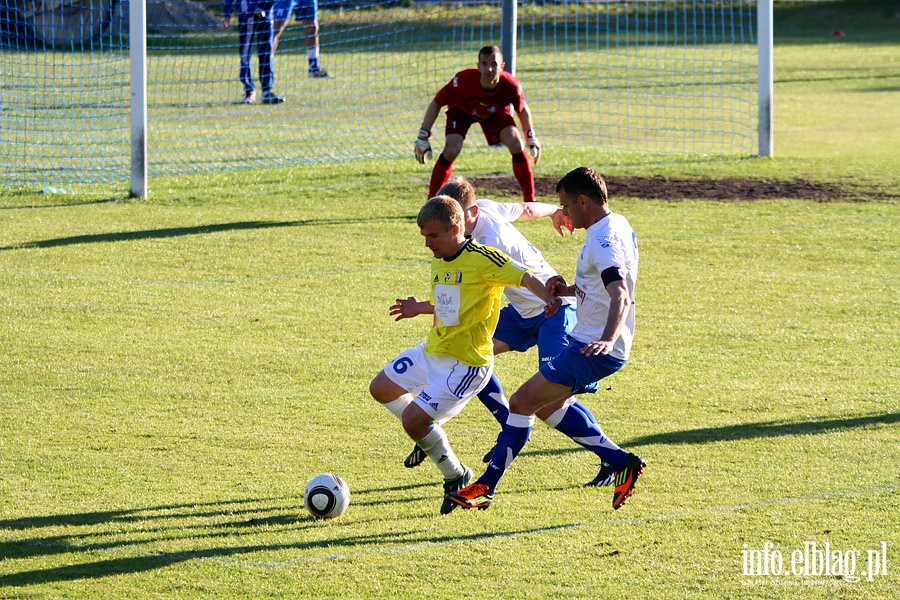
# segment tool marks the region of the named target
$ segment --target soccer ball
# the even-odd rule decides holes
[[[350,491],[348,486],[342,478],[336,475],[327,473],[316,475],[308,484],[304,493],[304,505],[312,516],[319,519],[328,519],[338,517],[346,511],[350,501]]]

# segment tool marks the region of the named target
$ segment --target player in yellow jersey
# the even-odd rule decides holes
[[[464,214],[458,202],[446,196],[438,196],[427,201],[420,210],[417,221],[426,246],[433,254],[430,277],[432,292],[430,300],[398,299],[389,311],[397,320],[433,312],[434,324],[425,341],[401,353],[372,380],[369,388],[371,395],[401,421],[405,431],[432,460],[444,476],[444,494],[466,487],[472,478],[472,471],[458,460],[441,425],[461,411],[468,401],[489,381],[493,368],[492,335],[499,318],[503,288],[509,286],[525,287],[547,303],[546,314],[551,317],[561,304],[533,273],[496,249],[483,246],[465,237]],[[446,515],[456,506],[445,498],[439,512]]]

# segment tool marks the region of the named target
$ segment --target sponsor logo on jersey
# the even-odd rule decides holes
[[[494,105],[490,105],[484,102],[478,102],[477,106],[474,106],[471,111],[471,115],[474,120],[479,121],[486,120],[496,115],[497,107]]]

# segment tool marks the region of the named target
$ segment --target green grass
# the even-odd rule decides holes
[[[540,424],[487,511],[438,515],[440,483],[434,467],[402,468],[410,444],[395,419],[368,396],[367,383],[395,354],[424,338],[426,321],[392,322],[386,309],[396,296],[427,293],[427,256],[414,222],[428,173],[410,160],[153,178],[150,201],[95,202],[93,197],[0,192],[0,598],[395,598],[471,596],[513,598],[888,598],[897,587],[900,506],[898,427],[900,308],[897,91],[888,66],[900,43],[857,44],[814,37],[822,19],[790,17],[816,50],[796,41],[776,47],[776,158],[674,158],[548,148],[537,175],[556,176],[579,164],[597,165],[608,176],[795,178],[834,183],[860,191],[855,201],[667,202],[613,197],[612,206],[631,220],[641,243],[637,338],[631,361],[595,395],[583,398],[612,438],[650,462],[633,499],[620,512],[610,509],[611,491],[580,487],[597,472],[596,458]],[[837,577],[745,577],[741,552],[772,542],[789,567],[792,551],[827,542],[843,552],[862,551],[856,575],[865,569],[866,551],[888,546],[888,576],[852,583]],[[354,493],[348,514],[333,522],[315,522],[302,510],[302,489],[312,474],[331,471],[345,477]],[[477,401],[446,426],[456,451],[476,472],[498,429]],[[545,223],[526,222],[520,228],[569,279],[583,235],[562,239]],[[496,370],[509,394],[534,371],[534,355],[499,356]],[[508,157],[464,154],[457,171],[469,175],[506,172]],[[833,77],[827,67],[856,69],[861,77]]]

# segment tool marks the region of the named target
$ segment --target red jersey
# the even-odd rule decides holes
[[[494,90],[485,90],[481,87],[479,70],[474,68],[464,70],[456,74],[451,81],[438,92],[434,100],[437,105],[462,110],[475,122],[483,122],[500,113],[512,114],[511,109],[518,113],[523,110],[525,101],[523,92],[520,82],[505,71],[500,73],[500,81]]]

